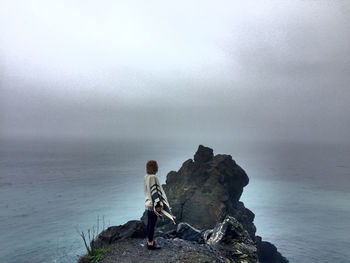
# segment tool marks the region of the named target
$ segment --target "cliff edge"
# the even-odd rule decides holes
[[[249,183],[249,178],[244,170],[233,160],[231,155],[223,154],[213,154],[213,149],[199,145],[193,159],[186,160],[178,171],[171,171],[167,174],[166,183],[162,185],[170,203],[171,209],[176,218],[176,226],[167,218],[157,220],[155,231],[155,241],[163,247],[156,251],[148,251],[145,246],[146,240],[147,215],[145,210],[140,220],[132,220],[123,225],[110,227],[99,234],[91,243],[91,248],[99,248],[107,246],[111,248],[101,262],[105,263],[114,262],[220,262],[251,263],[255,262],[266,263],[285,263],[289,261],[279,253],[274,245],[255,235],[256,228],[253,222],[255,215],[239,200],[243,192],[243,188]],[[89,262],[88,256],[80,257],[80,262]]]

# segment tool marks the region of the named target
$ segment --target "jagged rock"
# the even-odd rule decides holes
[[[199,145],[199,147],[197,151],[194,156],[194,161],[199,163],[202,162],[206,162],[210,160],[213,156],[213,149],[212,149],[208,147],[202,146],[204,145]]]
[[[146,234],[147,215],[145,211],[140,220],[132,220],[123,225],[111,227],[99,234],[91,243],[92,248],[98,248],[109,244],[113,245],[113,249],[102,263],[117,262],[164,262],[165,257],[170,262],[212,262],[257,263],[259,258],[260,263],[284,263],[288,262],[271,243],[264,241],[255,236],[256,228],[253,222],[255,215],[239,201],[244,188],[249,182],[249,178],[243,169],[232,159],[231,155],[223,154],[218,154],[214,156],[211,148],[200,145],[194,156],[194,160],[190,159],[186,160],[178,171],[171,171],[167,174],[166,183],[162,185],[167,195],[173,213],[176,217],[176,226],[167,217],[157,221],[155,235],[155,239],[158,243],[162,243],[163,249],[149,253],[144,258]]]
[[[288,263],[288,260],[279,253],[274,245],[269,242],[265,241],[262,241],[262,239],[260,236],[256,236],[256,242],[258,250],[258,254],[260,263]]]
[[[247,185],[250,180],[244,170],[232,159],[231,155],[223,154],[218,154],[214,156],[211,148],[199,145],[198,149],[194,156],[194,161],[189,159],[183,163],[181,168],[177,172],[173,171],[169,172],[167,176],[166,183],[162,185],[167,195],[173,213],[176,217],[178,222],[187,222],[196,228],[201,230],[205,230],[214,227],[216,223],[221,221],[227,215],[238,215],[237,219],[246,227],[253,238],[255,235],[255,227],[253,223],[254,215],[252,212],[244,207],[243,203],[239,203],[239,199],[243,191],[243,187]],[[165,231],[177,228],[167,218],[158,221],[156,227]],[[147,215],[146,211],[140,219],[147,224]]]
[[[248,232],[243,228],[242,224],[237,221],[234,217],[230,216],[226,216],[226,217],[223,221],[216,224],[209,239],[207,240],[207,244],[215,245],[220,244],[231,244],[237,242],[254,243],[250,237]]]
[[[182,222],[177,225],[176,236],[182,239],[191,241],[195,241],[199,243],[204,243],[203,236],[203,234],[197,229],[196,229],[187,223]]]
[[[207,243],[203,242],[202,233],[197,230],[187,223],[180,223],[177,232],[168,232],[156,231],[154,241],[163,248],[161,250],[153,251],[148,251],[145,245],[147,237],[139,238],[138,229],[143,226],[137,222],[127,223],[118,227],[113,227],[108,231],[103,231],[99,236],[100,241],[102,236],[106,238],[102,246],[109,245],[109,249],[100,263],[125,262],[166,262],[170,263],[187,262],[193,262],[248,263],[257,262],[252,260],[254,252],[256,255],[256,248],[252,242],[247,232],[237,220],[228,217],[222,222],[217,224],[214,229],[209,230],[212,234]],[[92,263],[87,255],[79,258],[79,263]],[[179,237],[182,235],[185,239]],[[197,238],[202,240],[196,240]]]
[[[148,251],[145,245],[146,241],[145,230],[145,226],[142,221],[132,220],[123,225],[111,227],[101,232],[92,242],[93,248],[100,248],[109,245],[109,249],[101,263],[124,262],[167,262],[171,263],[184,262],[196,262],[249,263],[285,263],[289,262],[278,253],[276,247],[257,236],[258,244],[261,250],[259,252],[256,243],[252,241],[249,234],[244,228],[234,217],[226,216],[222,222],[217,223],[213,229],[209,229],[201,232],[187,223],[182,222],[178,224],[178,229],[166,232],[160,231],[156,231],[155,236],[155,242],[163,248],[159,251]],[[88,256],[86,255],[79,259],[78,263],[91,263]],[[257,260],[259,253],[261,253],[261,259]]]
[[[193,159],[186,160],[178,171],[171,171],[167,174],[166,183],[162,185],[166,193],[177,222],[186,222],[203,232],[203,236],[204,240],[209,239],[211,234],[211,229],[228,215],[233,216],[243,227],[249,234],[251,240],[255,240],[256,227],[253,222],[255,217],[254,213],[244,206],[243,202],[239,201],[244,188],[249,182],[249,178],[243,169],[233,160],[231,155],[223,154],[218,154],[214,155],[211,148],[199,145]],[[176,231],[176,225],[166,218],[157,221],[156,229],[163,231]],[[266,245],[258,246],[259,251],[258,255],[263,255]],[[146,210],[140,219],[147,225],[147,215]]]
[[[229,258],[235,262],[239,262],[256,263],[258,259],[257,249],[254,242],[250,237],[249,233],[243,228],[242,224],[238,222],[235,218],[230,216],[226,216],[224,220],[216,225],[210,237],[206,242],[208,244],[216,247],[222,251],[225,256]]]
[[[96,249],[103,247],[110,244],[114,243],[118,240],[120,240],[128,238],[142,238],[146,237],[146,226],[142,221],[138,220],[131,220],[126,223],[122,225],[116,226],[112,226],[103,231],[92,240],[90,244],[91,248]]]
[[[233,208],[229,210],[231,211],[230,215],[236,218],[244,227],[248,232],[249,233],[251,238],[253,239],[255,238],[256,228],[255,224],[253,223],[255,216],[255,215],[252,211],[245,207],[243,202],[239,201],[237,203],[233,204],[232,203]]]
[[[203,237],[205,243],[211,236],[213,232],[213,229],[209,229],[207,231],[206,229],[203,233]]]

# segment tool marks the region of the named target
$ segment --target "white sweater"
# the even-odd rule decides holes
[[[159,185],[161,190],[164,197],[166,197],[166,195],[156,175],[154,174],[146,174],[144,177],[144,185],[145,203],[145,209],[148,210],[153,210],[153,205],[151,196],[150,187],[149,181],[150,177],[155,177],[155,179]]]

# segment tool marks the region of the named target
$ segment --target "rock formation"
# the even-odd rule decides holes
[[[186,222],[199,229],[204,229],[213,228],[217,222],[221,222],[226,215],[232,215],[243,225],[250,235],[254,240],[256,229],[253,223],[255,214],[245,207],[243,203],[239,201],[241,195],[243,191],[243,187],[249,183],[249,178],[243,169],[232,159],[231,155],[221,154],[213,155],[213,149],[200,145],[194,156],[194,160],[189,159],[184,162],[178,172],[172,171],[167,174],[166,183],[162,185],[167,195],[173,214],[176,216],[177,222]],[[175,226],[167,219],[157,222],[157,228],[165,231],[173,228]],[[147,224],[147,215],[146,211],[140,219]]]
[[[243,202],[239,201],[244,188],[249,182],[249,178],[243,169],[232,159],[231,155],[223,154],[214,155],[211,148],[200,145],[193,159],[186,160],[178,171],[170,171],[167,176],[166,183],[162,185],[170,203],[171,210],[176,217],[177,226],[173,224],[168,218],[158,219],[156,226],[155,241],[164,247],[158,251],[152,251],[154,258],[143,259],[144,254],[149,252],[144,246],[146,242],[146,233],[147,215],[145,211],[140,220],[132,220],[123,225],[110,227],[98,235],[91,243],[91,247],[98,248],[108,245],[113,245],[113,249],[102,262],[212,262],[219,262],[250,263],[254,262],[267,263],[283,263],[288,262],[277,250],[273,244],[262,240],[260,236],[255,236],[256,228],[253,222],[255,214],[245,207]],[[128,254],[128,250],[136,252]],[[125,248],[124,253],[119,249]]]

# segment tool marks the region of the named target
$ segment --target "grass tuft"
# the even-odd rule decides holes
[[[105,255],[105,254],[109,249],[109,247],[105,247],[98,249],[94,249],[92,250],[90,255],[89,256],[90,261],[94,263],[96,263],[103,259]]]
[[[86,234],[85,232],[81,231],[76,228],[76,229],[78,233],[81,237],[84,243],[87,253],[87,257],[89,261],[94,263],[98,262],[104,258],[105,254],[109,249],[109,247],[105,247],[97,249],[94,248],[90,246],[92,240],[99,235],[100,218],[101,217],[97,216],[97,228],[94,227],[96,226],[92,226],[92,229],[88,229]],[[104,215],[102,219],[103,223],[102,230],[103,232],[105,229],[105,224]]]

